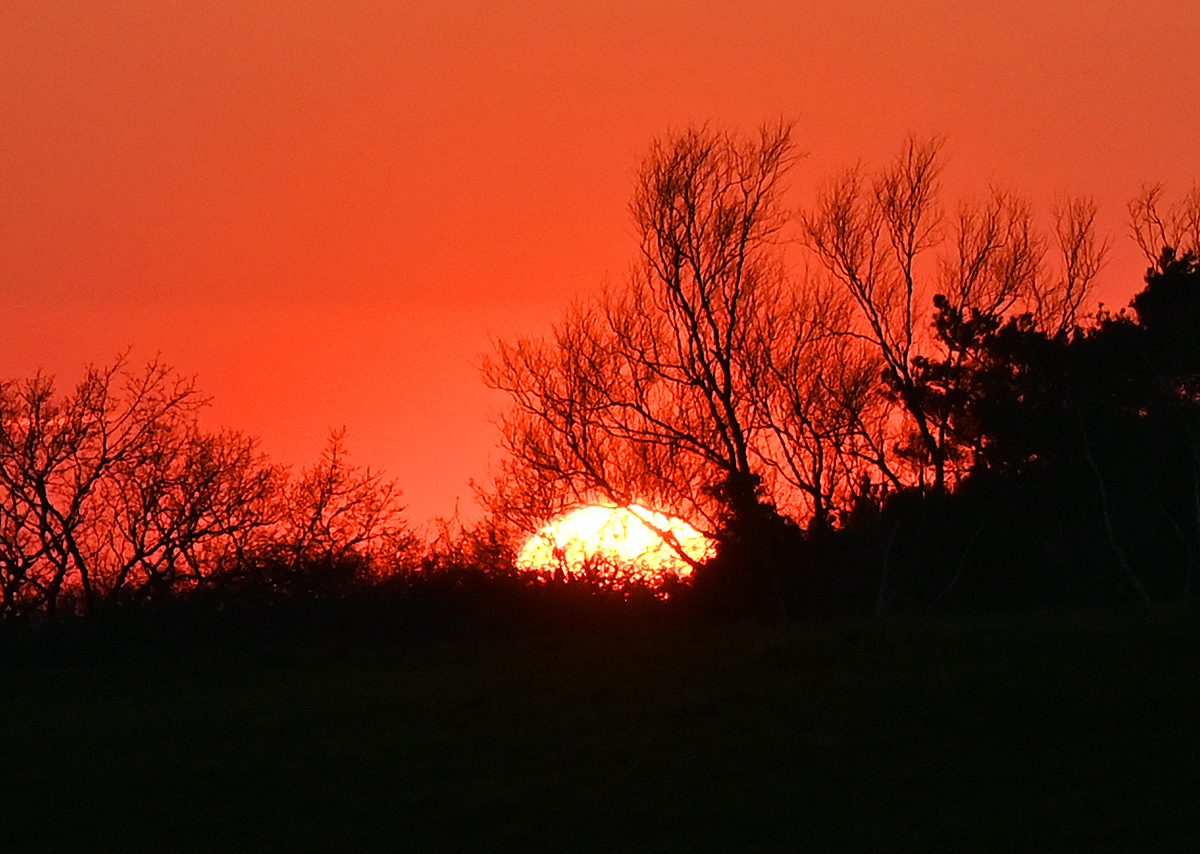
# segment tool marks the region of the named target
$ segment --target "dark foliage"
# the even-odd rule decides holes
[[[262,505],[273,513],[271,528],[257,520],[248,530],[262,535],[175,583],[146,592],[146,584],[113,586],[87,603],[65,583],[52,609],[11,609],[0,625],[7,650],[93,651],[136,641],[177,646],[286,638],[431,638],[449,635],[507,635],[585,626],[611,630],[649,620],[775,619],[807,615],[891,614],[1118,603],[1188,597],[1200,583],[1200,268],[1194,255],[1166,251],[1125,314],[1101,313],[1091,325],[1048,334],[1024,315],[1005,319],[938,301],[933,325],[949,356],[916,361],[912,375],[932,422],[943,423],[958,459],[970,461],[952,489],[886,488],[865,479],[837,524],[814,524],[804,531],[772,504],[752,475],[722,483],[714,497],[724,512],[716,557],[697,571],[693,584],[660,589],[543,580],[517,569],[512,535],[492,523],[465,529],[448,525],[423,547],[399,522],[394,487],[346,463],[338,435],[321,463],[290,484],[281,477]]]
[[[155,362],[138,372],[122,357],[110,368],[90,368],[73,392],[60,395],[48,377],[0,382],[0,636],[16,649],[41,643],[83,649],[140,636],[184,645],[224,638],[326,634],[366,637],[525,632],[568,626],[614,627],[646,619],[780,619],[812,614],[894,614],[1172,600],[1195,595],[1200,575],[1200,190],[1166,210],[1155,187],[1130,207],[1135,240],[1154,262],[1127,312],[1080,314],[1108,244],[1094,237],[1095,204],[1070,199],[1056,209],[1053,235],[1038,228],[1028,203],[1005,192],[960,208],[956,221],[944,224],[937,197],[941,142],[909,140],[894,163],[873,175],[851,168],[820,192],[815,208],[799,215],[799,241],[824,275],[797,277],[782,253],[789,216],[780,195],[792,156],[790,124],[765,126],[750,139],[701,127],[656,142],[643,166],[632,206],[643,256],[627,284],[575,309],[550,338],[501,343],[484,380],[512,396],[515,409],[500,421],[507,458],[484,500],[492,515],[474,529],[446,523],[424,543],[405,524],[397,485],[351,462],[336,431],[318,463],[295,474],[266,460],[249,436],[201,431],[197,415],[205,403],[192,381]],[[717,543],[707,562],[674,544],[695,575],[652,587],[598,557],[581,571],[548,578],[518,569],[518,539],[565,510],[599,500],[625,508],[642,500],[689,518]],[[925,282],[924,253],[936,246],[938,274]],[[1061,250],[1059,264],[1042,263],[1051,243]]]
[[[841,530],[809,537],[808,566],[797,566],[809,605],[819,610],[909,612],[1172,599],[1195,592],[1200,564],[1200,399],[1195,392],[1200,361],[1200,277],[1195,258],[1166,251],[1132,304],[1137,316],[1101,314],[1094,325],[1050,335],[1038,329],[1027,315],[1009,319],[957,309],[944,299],[937,300],[936,331],[954,358],[917,362],[924,407],[946,423],[960,455],[972,462],[954,491],[904,490],[860,505]]]

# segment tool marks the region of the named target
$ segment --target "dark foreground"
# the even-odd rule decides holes
[[[771,627],[558,632],[519,640],[265,645],[184,653],[127,652],[84,663],[17,665],[0,671],[0,849],[7,851],[873,851],[1200,851],[1200,617],[1194,605],[1155,610],[801,624]]]

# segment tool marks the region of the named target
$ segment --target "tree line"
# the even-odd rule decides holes
[[[140,611],[183,600],[228,605],[391,596],[412,620],[471,608],[491,621],[553,609],[588,600],[657,602],[705,613],[898,613],[1026,605],[1138,601],[1194,595],[1200,575],[1200,189],[1171,204],[1158,186],[1147,188],[1129,207],[1131,233],[1148,260],[1144,285],[1124,311],[1093,307],[1090,297],[1108,247],[1095,231],[1096,205],[1087,198],[1060,198],[1046,220],[1015,193],[997,190],[949,209],[942,199],[943,143],[911,139],[879,170],[856,165],[833,176],[799,210],[787,205],[790,172],[797,159],[789,124],[771,124],[748,136],[700,126],[655,140],[637,175],[630,211],[640,236],[638,260],[626,280],[574,305],[548,335],[500,341],[482,367],[484,381],[512,399],[499,424],[504,459],[477,493],[489,516],[474,528],[443,522],[426,542],[405,525],[397,484],[349,461],[342,433],[333,433],[319,463],[295,473],[272,462],[243,433],[201,429],[204,399],[193,381],[155,361],[139,369],[126,357],[87,373],[67,394],[45,376],[0,382],[0,625],[117,610]],[[717,541],[716,557],[695,566],[694,583],[651,591],[596,576],[542,585],[516,568],[514,555],[523,538],[566,510],[594,502],[655,508],[682,517]]]
[[[516,565],[517,533],[487,520],[472,525],[438,519],[423,537],[406,524],[398,484],[350,460],[343,431],[333,431],[318,462],[295,472],[268,459],[252,437],[232,430],[203,430],[200,415],[208,402],[192,378],[179,375],[157,360],[136,367],[126,353],[109,366],[88,368],[74,388],[62,391],[45,375],[0,382],[0,637],[20,653],[31,639],[36,649],[92,649],[96,640],[118,640],[143,631],[172,643],[285,632],[384,635],[455,631],[508,631],[629,615],[631,601],[652,608],[658,600],[645,586],[627,588],[613,577],[552,589]]]
[[[718,555],[696,578],[714,597],[755,609],[892,611],[1019,604],[1141,600],[1190,594],[1200,565],[1200,316],[1197,305],[1200,193],[1170,205],[1153,186],[1130,205],[1130,227],[1149,264],[1144,290],[1119,314],[1093,308],[1089,299],[1109,245],[1095,234],[1096,204],[1088,198],[1062,198],[1044,222],[1026,199],[1000,189],[947,210],[941,194],[942,142],[907,139],[894,159],[878,170],[852,166],[823,183],[811,204],[796,211],[784,204],[789,171],[797,159],[789,124],[771,124],[748,136],[701,126],[656,140],[639,171],[630,209],[640,237],[640,256],[628,280],[574,306],[549,335],[501,342],[483,367],[486,382],[513,400],[500,425],[507,457],[481,497],[496,517],[525,530],[575,504],[597,501],[664,507],[699,525],[719,542]]]
[[[192,379],[179,376],[157,361],[136,370],[124,355],[109,367],[90,367],[72,392],[60,395],[48,376],[0,383],[0,619],[93,612],[106,605],[152,603],[165,597],[210,591],[275,596],[329,586],[335,576],[343,584],[385,574],[413,558],[417,541],[402,521],[399,489],[378,474],[349,463],[342,432],[333,433],[319,463],[294,476],[259,453],[254,440],[234,431],[206,432],[199,426],[198,415],[205,402]]]

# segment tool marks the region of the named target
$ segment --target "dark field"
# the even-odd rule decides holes
[[[788,626],[560,633],[523,639],[270,646],[179,654],[123,652],[91,663],[19,665],[0,672],[0,851],[28,851],[1181,851],[1200,851],[1200,618],[1194,605],[1152,610],[798,624]]]

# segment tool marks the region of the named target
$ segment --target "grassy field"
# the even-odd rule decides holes
[[[2,851],[603,851],[1200,851],[1200,616],[1193,605],[1165,609],[757,626],[557,633],[523,639],[270,646],[180,654],[124,653],[88,663],[12,666],[0,673],[0,846]]]

